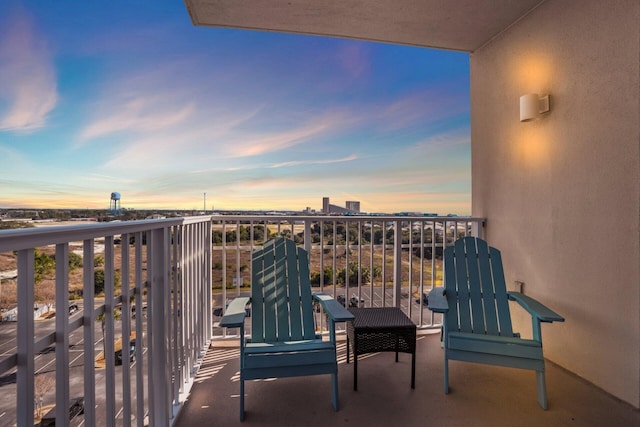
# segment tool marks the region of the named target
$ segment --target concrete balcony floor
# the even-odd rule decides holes
[[[271,426],[457,426],[640,426],[640,412],[554,364],[547,362],[547,389],[550,409],[544,412],[537,403],[535,372],[450,361],[450,394],[443,394],[443,355],[439,343],[439,333],[419,336],[416,364],[416,389],[410,389],[411,355],[402,353],[396,365],[393,352],[361,356],[358,365],[358,391],[353,391],[353,362],[346,364],[346,344],[342,339],[338,346],[340,410],[334,413],[331,404],[330,379],[329,375],[257,381],[248,381],[245,386],[246,420],[240,424],[238,395],[239,389],[239,348],[215,340],[205,358],[188,399],[174,425],[179,427],[244,425]]]

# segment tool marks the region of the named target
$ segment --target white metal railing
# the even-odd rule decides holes
[[[269,238],[280,235],[292,238],[310,252],[312,283],[318,290],[345,298],[345,306],[353,294],[366,306],[400,306],[421,328],[438,327],[440,319],[434,317],[422,302],[422,295],[442,280],[441,254],[456,238],[469,234],[482,237],[483,219],[458,217],[250,215],[216,215],[199,217],[0,231],[0,252],[15,252],[17,259],[18,320],[14,331],[5,324],[0,324],[5,342],[0,342],[0,406],[1,424],[32,426],[34,421],[35,398],[43,394],[36,388],[37,377],[55,365],[55,392],[44,393],[44,402],[65,408],[69,398],[84,396],[84,425],[167,426],[172,424],[186,397],[198,367],[211,338],[227,333],[215,326],[231,297],[249,292],[251,252]],[[33,308],[36,297],[36,251],[44,248],[55,253],[55,321],[34,321]],[[70,276],[81,274],[83,310],[75,314],[68,313]],[[96,248],[104,251],[104,298],[96,299],[94,281]],[[81,273],[69,271],[69,257],[75,247],[84,255]],[[129,365],[126,352],[135,333],[135,361]],[[57,411],[56,425],[68,425],[67,411]],[[122,366],[116,366],[116,344],[122,345]],[[129,316],[135,305],[135,318]],[[15,383],[9,381],[15,373]]]
[[[267,239],[279,235],[292,238],[310,253],[312,283],[320,291],[343,298],[346,306],[354,295],[354,303],[366,306],[399,306],[421,328],[439,327],[441,319],[430,312],[424,303],[423,296],[434,286],[441,284],[443,272],[441,256],[445,247],[464,235],[482,236],[484,220],[480,218],[450,216],[444,217],[422,216],[387,216],[243,215],[213,215],[213,282],[215,306],[214,326],[230,300],[238,295],[249,295],[250,269],[250,254]],[[214,327],[214,337],[224,337],[227,331]]]
[[[170,426],[186,396],[201,359],[212,335],[211,296],[211,222],[209,217],[188,218],[0,231],[0,252],[15,252],[17,259],[17,324],[14,329],[4,323],[0,375],[4,378],[15,376],[15,383],[4,381],[0,391],[4,405],[1,425],[34,426],[35,398],[43,397],[43,401],[65,409],[56,411],[56,425],[69,425],[67,406],[70,399],[79,395],[84,397],[84,425]],[[33,313],[36,285],[35,248],[55,250],[55,321],[35,321]],[[82,279],[82,311],[78,314],[69,314],[69,253],[72,246],[80,245],[83,256]],[[95,246],[104,247],[104,299],[94,296]],[[55,393],[38,389],[37,375],[55,376]],[[122,344],[122,366],[116,366],[115,343]],[[128,347],[135,338],[135,363],[128,363]],[[104,333],[104,353],[97,343],[103,339],[95,334],[102,326]],[[130,317],[132,302],[136,308],[135,320]],[[81,349],[81,356],[76,356],[76,349]],[[74,351],[72,360],[70,346]]]

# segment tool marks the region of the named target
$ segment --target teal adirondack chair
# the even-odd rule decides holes
[[[265,242],[263,247],[252,254],[252,282],[251,297],[240,297],[232,301],[221,321],[219,326],[240,328],[240,419],[244,421],[244,384],[246,380],[283,377],[332,374],[332,402],[334,409],[338,411],[338,396],[335,322],[353,320],[353,315],[330,296],[318,293],[312,295],[309,276],[308,253],[302,248],[298,248],[291,239],[278,238]],[[313,300],[318,301],[328,315],[329,341],[324,340],[315,332]],[[251,302],[251,338],[244,336],[245,306]]]
[[[564,318],[535,300],[518,292],[507,292],[500,251],[487,245],[486,241],[471,237],[465,237],[458,240],[444,251],[444,288],[434,288],[429,295],[429,309],[437,313],[443,313],[444,375],[444,390],[447,394],[449,389],[448,374],[448,360],[455,360],[526,369],[536,371],[538,401],[544,410],[548,408],[545,379],[545,365],[543,355],[541,333],[541,322],[564,321]],[[532,331],[533,339],[524,339],[512,331],[509,300],[517,301],[532,317],[533,326]]]

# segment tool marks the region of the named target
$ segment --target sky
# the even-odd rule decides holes
[[[0,208],[109,208],[111,192],[120,192],[123,209],[304,210],[322,208],[322,197],[330,197],[331,203],[343,206],[347,200],[360,201],[362,212],[423,212],[468,215],[471,209],[471,178],[469,58],[465,53],[324,37],[193,26],[182,1],[135,0],[83,1],[1,0],[0,5]]]

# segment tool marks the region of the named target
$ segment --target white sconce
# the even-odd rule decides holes
[[[550,106],[549,95],[540,96],[537,94],[527,94],[520,97],[520,122],[530,121],[536,119],[539,115],[550,111]]]

